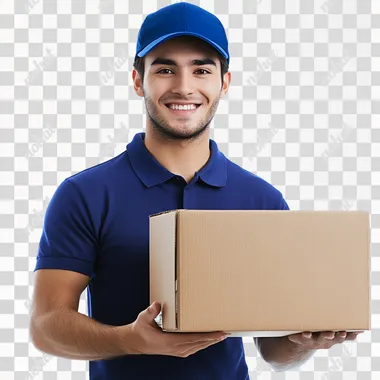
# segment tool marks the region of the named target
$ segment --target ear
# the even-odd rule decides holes
[[[134,89],[135,91],[138,96],[143,97],[144,95],[143,91],[143,87],[142,80],[139,73],[135,70],[137,69],[133,69],[132,73],[132,77],[134,84]]]
[[[229,72],[225,73],[223,79],[224,77],[223,85],[221,91],[221,97],[223,97],[228,91],[231,79],[231,72],[227,71]]]

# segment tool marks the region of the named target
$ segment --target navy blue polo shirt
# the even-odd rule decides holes
[[[189,184],[180,176],[173,174],[161,165],[147,149],[144,143],[145,133],[138,133],[128,145],[126,151],[103,163],[80,172],[64,180],[57,189],[50,202],[46,211],[42,236],[40,241],[35,270],[46,268],[60,269],[78,272],[91,277],[87,290],[89,316],[101,323],[118,326],[132,323],[141,311],[149,307],[149,215],[167,210],[180,209],[230,209],[234,210],[263,209],[288,209],[288,205],[279,191],[266,181],[235,164],[224,156],[213,139],[209,140],[211,155],[205,166],[195,174]],[[157,355],[127,355],[110,360],[90,361],[90,380],[247,380],[248,370],[245,358],[242,338],[232,337],[185,358]]]

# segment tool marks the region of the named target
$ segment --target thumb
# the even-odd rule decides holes
[[[147,310],[149,314],[151,320],[154,320],[159,314],[161,310],[161,306],[159,302],[155,301],[148,307],[148,309]]]

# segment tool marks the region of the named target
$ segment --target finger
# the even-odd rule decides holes
[[[216,341],[227,336],[227,334],[222,332],[216,332],[214,333],[194,333],[172,334],[173,340],[172,344],[177,345],[202,344]]]
[[[297,334],[293,334],[288,336],[288,337],[292,342],[305,345],[306,344],[313,344],[317,341],[318,335],[319,337],[320,332],[316,332],[304,331],[304,332]]]
[[[153,302],[150,306],[138,314],[138,319],[143,321],[153,326],[157,326],[155,322],[155,319],[159,314],[161,310],[161,306],[159,302]]]
[[[342,343],[344,342],[347,336],[347,332],[345,331],[340,331],[335,333],[335,337],[332,341],[333,344],[337,344]]]
[[[321,331],[323,332],[316,333],[316,336],[315,340],[317,344],[324,344],[327,342],[331,342],[335,337],[335,332],[331,331]]]
[[[351,341],[356,339],[359,334],[361,334],[361,332],[348,332],[346,337],[345,340],[347,341]]]
[[[293,342],[299,344],[305,344],[312,341],[312,333],[310,332],[302,332],[304,333],[293,334],[288,336],[288,339]]]
[[[216,337],[208,339],[203,339],[188,341],[177,342],[175,345],[177,347],[186,348],[196,345],[209,344],[213,344],[223,340],[227,337],[223,336],[221,336],[216,338]]]
[[[340,331],[336,332],[336,338],[341,338],[345,339],[347,336],[347,332],[345,331]]]
[[[188,340],[190,335],[198,336],[202,334],[176,333],[163,333],[164,335],[161,341],[161,345],[163,349],[163,354],[167,355],[176,356],[180,357],[183,353],[192,349],[196,349],[196,347],[206,347],[213,344],[217,343],[225,339],[225,336],[215,337],[211,339],[207,339],[197,340],[190,342]],[[179,335],[184,335],[180,338]],[[186,340],[182,339],[186,338]]]
[[[183,351],[180,354],[181,357],[187,357],[199,351],[207,348],[215,344],[220,342],[225,339],[221,339],[223,340],[218,340],[216,341],[199,344],[193,345],[195,344],[190,345]]]

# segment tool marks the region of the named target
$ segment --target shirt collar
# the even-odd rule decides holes
[[[132,167],[136,174],[147,187],[151,187],[165,182],[175,176],[156,160],[146,147],[144,142],[145,136],[145,132],[141,132],[136,134],[131,142],[127,146],[127,151]],[[211,151],[210,157],[206,164],[199,172],[195,173],[196,176],[199,176],[202,181],[212,186],[218,187],[222,187],[226,185],[227,177],[227,160],[223,153],[219,151],[218,147],[215,141],[210,138],[209,143]]]

